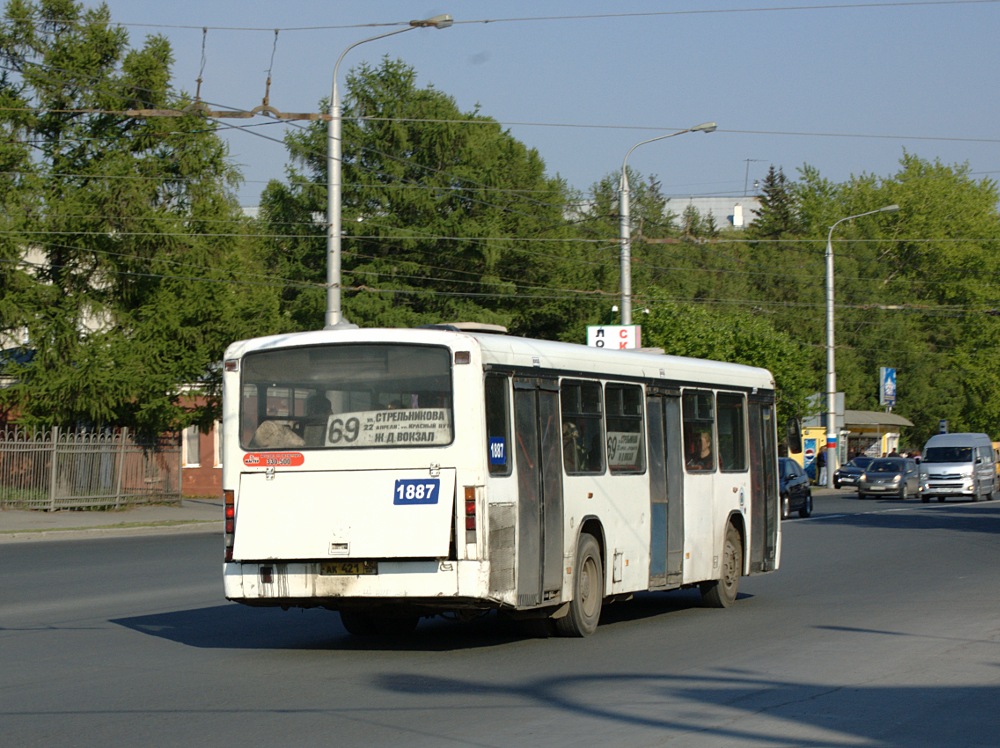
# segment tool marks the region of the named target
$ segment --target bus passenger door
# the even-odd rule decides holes
[[[517,603],[519,607],[530,607],[558,599],[562,588],[563,533],[562,446],[559,412],[558,382],[553,379],[514,377],[514,443],[518,484],[517,561]]]
[[[680,406],[680,392],[649,388],[647,396],[647,409],[651,522],[649,589],[678,586],[682,583],[684,534],[683,493],[683,463]]]
[[[772,393],[750,394],[748,416],[749,414],[751,493],[751,522],[750,573],[772,571],[776,566],[779,503],[778,496],[776,426],[774,398]]]

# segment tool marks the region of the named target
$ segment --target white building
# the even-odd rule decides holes
[[[727,227],[742,229],[750,225],[757,217],[754,211],[759,211],[761,207],[760,197],[754,196],[731,197],[725,196],[694,196],[690,197],[671,197],[667,204],[667,210],[680,217],[689,206],[693,206],[704,219],[710,212],[720,228]]]

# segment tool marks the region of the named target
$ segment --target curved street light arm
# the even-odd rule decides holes
[[[445,14],[422,20],[411,20],[408,26],[354,42],[343,50],[334,66],[329,109],[328,134],[327,227],[327,299],[324,329],[343,327],[354,327],[342,316],[341,301],[341,244],[342,222],[341,197],[342,181],[342,115],[338,89],[339,68],[346,55],[360,45],[410,31],[419,28],[447,28],[453,24],[452,16]]]
[[[620,261],[621,285],[621,319],[623,325],[632,325],[631,300],[631,258],[629,186],[627,172],[627,161],[632,152],[640,146],[653,142],[670,138],[691,132],[714,132],[717,128],[716,122],[707,122],[686,129],[654,137],[637,143],[630,148],[623,159],[620,183],[619,210],[620,216],[620,242],[621,246]]]

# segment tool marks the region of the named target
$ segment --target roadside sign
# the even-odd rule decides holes
[[[641,348],[641,325],[613,326],[608,326],[588,326],[587,345],[591,347],[614,349],[619,350]]]

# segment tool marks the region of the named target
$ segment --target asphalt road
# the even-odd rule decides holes
[[[0,744],[15,746],[208,745],[465,746],[996,746],[1000,741],[1000,502],[929,504],[869,501],[819,493],[813,518],[785,522],[782,569],[774,575],[744,579],[738,605],[724,611],[703,609],[690,591],[644,596],[606,609],[597,633],[586,640],[534,638],[494,617],[466,624],[440,620],[422,622],[414,636],[399,640],[360,640],[345,634],[334,612],[249,609],[222,600],[220,538],[213,534],[119,537],[7,545],[2,548],[0,619]]]

